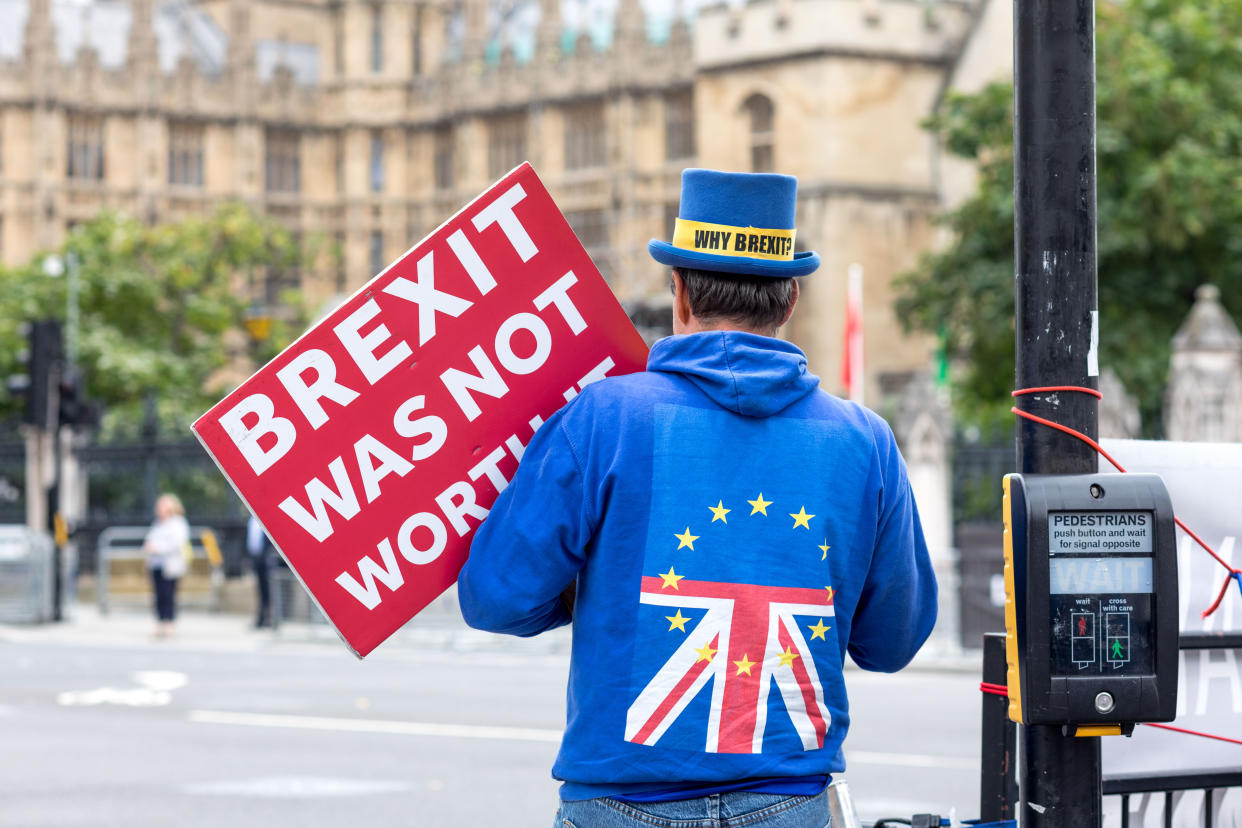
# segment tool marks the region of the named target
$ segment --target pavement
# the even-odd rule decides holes
[[[38,624],[0,624],[0,641],[48,645],[77,645],[107,647],[128,647],[138,645],[158,645],[165,648],[225,652],[258,652],[270,650],[346,648],[330,624],[285,621],[276,629],[254,629],[249,615],[193,610],[179,611],[172,637],[155,638],[155,622],[150,612],[131,607],[115,608],[104,615],[96,605],[79,603],[68,607],[63,621]],[[528,639],[505,637],[470,629],[460,621],[436,615],[427,619],[417,618],[398,631],[380,647],[385,652],[420,651],[483,652],[501,650],[508,654],[538,654],[569,653],[569,628]]]
[[[173,638],[155,638],[155,621],[139,595],[116,603],[106,615],[94,603],[73,603],[60,623],[0,625],[0,720],[8,749],[0,754],[0,828],[118,824],[132,826],[295,825],[322,828],[354,822],[362,808],[374,824],[408,824],[412,807],[427,828],[462,825],[519,828],[546,824],[557,790],[548,773],[564,721],[564,691],[571,638],[568,627],[526,640],[466,629],[451,594],[431,606],[359,663],[327,623],[289,622],[274,631],[252,629],[249,614],[181,610]],[[944,653],[933,643],[898,676],[867,673],[851,666],[850,787],[864,824],[885,815],[972,810],[978,801],[978,654]],[[479,777],[497,781],[480,790]]]
[[[103,614],[95,604],[78,602],[67,606],[64,621],[40,624],[0,624],[0,641],[19,643],[113,647],[155,644],[170,649],[241,652],[259,652],[276,648],[282,649],[346,647],[328,622],[283,622],[277,630],[252,628],[249,615],[198,610],[180,610],[173,637],[162,639],[154,638],[155,622],[149,611],[136,606],[116,607]],[[379,647],[378,652],[397,655],[403,652],[503,652],[507,655],[535,655],[568,654],[572,636],[568,626],[531,638],[501,636],[468,628],[461,619],[451,591],[428,607]],[[981,652],[948,647],[933,637],[907,669],[921,671],[981,674]]]

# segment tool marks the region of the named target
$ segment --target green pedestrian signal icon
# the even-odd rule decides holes
[[[1118,669],[1131,662],[1130,645],[1130,627],[1131,615],[1129,611],[1122,610],[1105,612],[1104,637],[1104,644],[1105,660],[1114,669]]]

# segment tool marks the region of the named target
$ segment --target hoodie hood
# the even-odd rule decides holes
[[[688,379],[715,403],[738,414],[754,417],[772,416],[816,390],[820,379],[807,371],[807,359],[799,348],[783,340],[737,331],[711,331],[663,338],[654,344],[649,355],[647,370],[678,374]]]

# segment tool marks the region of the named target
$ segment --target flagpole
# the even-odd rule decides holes
[[[863,266],[858,263],[852,263],[848,269],[847,331],[848,387],[849,399],[860,404],[865,404],[864,349],[863,322]]]

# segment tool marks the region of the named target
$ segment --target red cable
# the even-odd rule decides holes
[[[1240,590],[1242,590],[1242,571],[1231,569],[1223,584],[1216,598],[1210,607],[1201,614],[1201,618],[1206,618],[1216,611],[1225,597],[1231,580],[1237,581],[1239,585]]]
[[[1234,744],[1242,745],[1242,740],[1188,729],[1165,724],[1144,722],[1139,724],[1185,734],[1222,741]],[[985,682],[980,682],[980,690],[985,693],[1006,697],[1008,697],[1007,686]]]
[[[1242,745],[1242,740],[1177,727],[1165,724],[1153,723],[1142,723],[1144,725],[1185,734],[1223,741],[1235,744]]]
[[[1201,616],[1207,618],[1218,608],[1226,593],[1231,580],[1237,581],[1242,590],[1242,571],[1230,566],[1194,532],[1179,519],[1175,517],[1175,523],[1219,563],[1228,570],[1229,574],[1216,599],[1210,607]],[[1016,415],[1063,432],[1086,443],[1094,449],[1121,473],[1127,473],[1125,469],[1094,440],[1081,432],[1047,419],[1013,407],[1010,411]],[[1062,391],[1086,393],[1102,400],[1100,392],[1094,389],[1076,386],[1049,386],[1014,390],[1011,395],[1015,397],[1026,394]],[[1149,726],[1180,733],[1242,745],[1241,740],[1164,724],[1152,723],[1141,723]],[[981,692],[1008,697],[1007,686],[981,682],[980,686]]]
[[[1231,566],[1225,561],[1193,531],[1175,516],[1175,523],[1222,566],[1229,572],[1213,604],[1200,615],[1205,619],[1215,612],[1223,600],[1231,581],[1237,581],[1242,591],[1242,571]],[[1011,413],[1070,435],[1086,443],[1094,449],[1121,473],[1127,473],[1125,469],[1094,440],[1081,432],[1042,417],[1011,407]],[[1014,390],[1010,395],[1015,397],[1026,394],[1056,391],[1068,391],[1085,393],[1102,399],[1101,393],[1094,389],[1076,386],[1049,386]]]
[[[1078,431],[1058,423],[1021,410],[1016,407],[1012,407],[1010,412],[1017,415],[1076,437],[1089,445],[1121,472],[1125,474],[1126,470],[1093,439]]]
[[[1102,393],[1097,390],[1086,387],[1076,386],[1044,386],[1013,390],[1010,395],[1015,397],[1027,394],[1066,391],[1086,393],[1102,400]]]
[[[1120,473],[1128,473],[1125,469],[1095,441],[1080,432],[1058,423],[1021,410],[1015,407],[1010,412],[1019,416],[1066,433],[1087,443],[1114,466]],[[1179,519],[1174,517],[1176,524],[1202,547],[1219,563],[1232,573],[1240,571],[1230,566],[1210,547],[1195,533]],[[1088,391],[1092,389],[1082,389]]]

